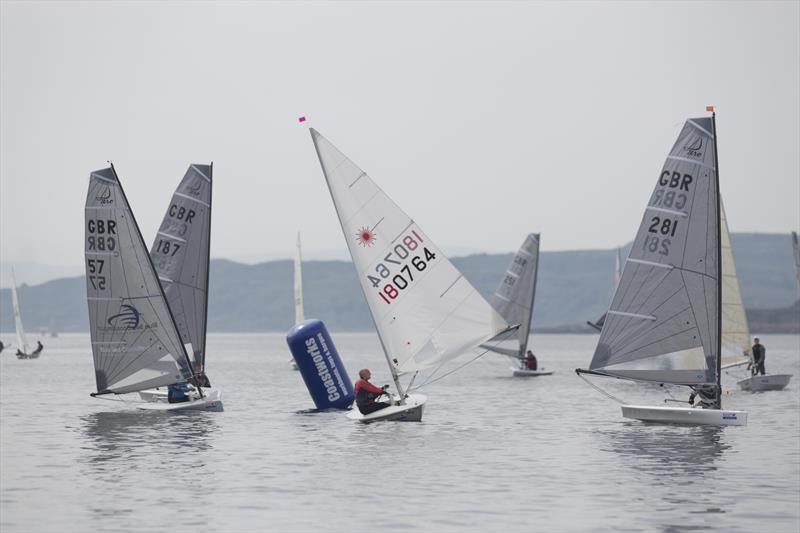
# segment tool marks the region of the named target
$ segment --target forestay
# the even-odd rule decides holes
[[[526,353],[529,336],[535,294],[539,257],[540,234],[529,234],[512,260],[502,280],[490,299],[491,304],[505,320],[509,324],[519,324],[518,331],[519,351],[510,353],[500,347],[484,346],[490,350],[518,357],[522,357]]]
[[[295,324],[299,324],[305,320],[304,315],[303,280],[302,282],[302,266],[301,243],[300,234],[299,231],[297,235],[296,252],[294,263],[294,295],[295,317]]]
[[[716,383],[718,350],[718,234],[719,214],[712,118],[695,118],[686,122],[664,165],[633,244],[610,308],[590,368],[609,375],[627,378],[683,384]]]
[[[208,294],[209,258],[212,187],[212,167],[208,165],[191,164],[172,197],[150,251],[152,260],[183,343],[191,345],[187,350],[192,355],[195,371],[204,370]]]
[[[722,366],[736,365],[749,361],[749,330],[746,316],[742,301],[724,206],[720,199],[720,241],[722,265]]]
[[[13,313],[14,317],[18,350],[25,354],[29,354],[27,339],[21,318],[19,302],[17,292],[15,275],[12,267],[12,289],[11,287]]]
[[[190,365],[140,232],[113,168],[108,168],[91,173],[85,209],[85,248],[87,295],[92,346],[98,392],[126,393],[169,384],[192,377]]]
[[[394,374],[416,371],[437,366],[466,352],[508,328],[506,322],[470,284],[420,228],[374,183],[372,179],[315,130],[310,130],[361,285],[385,352]]]

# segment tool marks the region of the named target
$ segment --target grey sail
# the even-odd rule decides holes
[[[716,383],[719,352],[719,296],[720,266],[718,192],[712,118],[695,118],[686,122],[665,163],[647,207],[605,321],[590,369],[609,375],[633,379],[681,384]]]
[[[208,284],[212,186],[212,167],[208,165],[191,164],[173,195],[151,249],[150,254],[183,343],[191,346],[186,349],[191,355],[195,372],[200,373],[204,371],[205,357],[207,309],[207,290]]]
[[[191,367],[138,227],[114,170],[111,167],[91,173],[85,208],[85,249],[87,296],[97,389],[98,393],[127,393],[187,380],[192,376]]]
[[[800,244],[798,240],[798,232],[792,232],[793,247],[794,257],[796,268],[796,276],[798,281],[798,285],[800,285]]]
[[[511,350],[499,346],[483,345],[488,349],[495,352],[522,358],[526,352],[528,341],[534,302],[539,258],[540,234],[529,234],[518,251],[513,258],[500,284],[489,300],[494,309],[503,317],[508,324],[519,325],[517,332],[519,346],[519,350]]]

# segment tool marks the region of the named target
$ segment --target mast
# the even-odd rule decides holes
[[[720,196],[721,198],[720,189],[717,134],[714,108],[711,105],[712,117],[712,131],[714,139],[715,177],[716,183],[717,241],[716,247],[717,257],[717,320],[716,365],[716,381],[717,389],[715,407],[721,410],[721,398],[722,394],[721,379],[722,317],[722,266],[721,243]]]
[[[206,340],[207,335],[209,290],[210,266],[210,247],[211,225],[211,216],[213,189],[213,160],[209,166],[209,197],[208,218],[206,231],[208,235],[207,255],[206,259],[207,263],[205,283],[205,304],[204,329],[202,334],[203,344],[202,365],[201,370],[205,374],[205,364],[207,347]],[[199,384],[197,389],[200,389]]]
[[[141,244],[143,250],[147,251],[139,226],[129,202],[113,165],[110,161],[110,167],[125,202],[129,207],[130,216],[138,238]],[[171,321],[177,333],[177,328],[174,317],[161,284],[156,273],[156,270],[149,253],[146,253],[148,263],[155,279],[156,279],[159,292],[164,302]],[[192,376],[195,377],[194,369],[181,338],[178,332],[179,344],[187,363]],[[200,393],[202,397],[202,391]]]
[[[400,404],[405,404],[405,393],[400,383],[399,378],[390,356],[386,348],[386,345],[376,322],[374,314],[370,311],[370,315],[382,349],[400,398]],[[321,168],[325,177],[327,186],[332,199],[335,199],[330,183],[329,177],[322,162],[323,160],[319,150],[315,136],[314,137],[315,130],[310,127],[310,131],[317,156],[320,162]],[[346,228],[344,223],[334,200],[334,208],[341,227]],[[364,289],[363,284],[359,283],[365,300],[368,301],[368,295]],[[355,259],[348,245],[348,250],[355,267]]]

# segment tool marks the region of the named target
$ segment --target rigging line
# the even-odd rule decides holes
[[[486,348],[484,351],[468,361],[461,365],[446,373],[435,379],[432,379],[433,375],[432,375],[421,384],[412,390],[418,390],[425,386],[436,382],[444,378],[466,366],[478,359],[490,351]]]
[[[623,401],[599,387],[592,383],[585,377],[580,373],[577,375],[586,382],[590,386],[605,396],[617,402],[622,405],[626,405],[628,402]]]

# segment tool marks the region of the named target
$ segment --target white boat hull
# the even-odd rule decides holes
[[[194,396],[189,401],[177,403],[168,403],[166,394],[163,395],[163,399],[158,395],[151,396],[154,400],[149,400],[145,403],[139,404],[135,407],[142,410],[163,411],[213,411],[218,412],[223,410],[222,394],[220,390],[216,389],[203,389],[204,396],[202,398]],[[142,391],[146,393],[151,391]]]
[[[551,375],[555,372],[551,371],[541,370],[529,370],[517,368],[511,368],[514,377],[529,377],[546,376]]]
[[[762,391],[771,391],[784,389],[788,384],[792,376],[791,374],[776,374],[772,375],[756,375],[741,381],[737,383],[742,390],[755,392]]]
[[[348,412],[346,416],[350,419],[364,423],[369,423],[379,421],[398,421],[417,422],[421,421],[424,405],[427,399],[425,395],[419,394],[411,394],[406,399],[405,403],[401,405],[393,405],[366,415],[363,414],[355,407]]]
[[[622,410],[623,417],[649,422],[696,425],[726,425],[745,426],[747,422],[747,412],[730,410],[675,407],[623,405]]]

